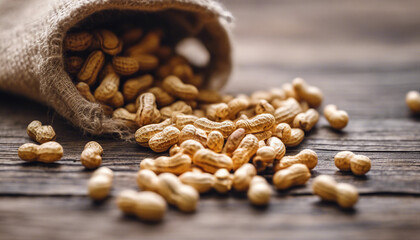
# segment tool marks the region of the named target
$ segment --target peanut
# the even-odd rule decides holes
[[[115,55],[116,55],[122,51],[122,43],[114,33],[108,30],[104,29],[99,29],[101,30],[98,30],[93,33],[95,41],[104,52],[114,56]]]
[[[275,111],[273,115],[274,115],[276,122],[276,124],[283,123],[291,123],[296,116],[297,115],[302,112],[302,110],[299,103],[293,98],[289,98],[286,100],[282,101],[280,105]]]
[[[110,99],[106,102],[109,105],[115,108],[118,108],[123,106],[124,104],[124,98],[123,94],[119,91],[117,91],[115,95]]]
[[[273,100],[276,99],[281,100],[285,100],[287,97],[285,91],[281,88],[271,88],[269,91],[271,95]]]
[[[177,145],[179,144],[176,144],[172,146],[169,150],[169,156],[173,156],[178,153],[182,151],[182,149]]]
[[[120,79],[118,75],[114,73],[110,73],[104,78],[100,84],[96,89],[94,92],[95,97],[98,101],[105,102],[113,97],[117,92],[119,87],[120,81]]]
[[[35,120],[34,119],[27,127],[27,133],[30,138],[37,142],[42,144],[43,143],[50,141],[54,141],[56,137],[56,133],[51,125],[42,125],[41,121]]]
[[[282,140],[284,142],[288,141],[289,139],[292,135],[292,130],[289,124],[285,123],[279,123],[275,128],[273,131],[273,136],[275,136]]]
[[[158,49],[158,48],[160,44],[161,37],[161,33],[158,31],[153,31],[148,33],[147,33],[145,37],[142,40],[142,41],[137,44],[130,47],[125,51],[125,55],[133,56],[141,54],[144,54],[151,53]]]
[[[298,128],[292,128],[291,130],[291,134],[289,138],[283,142],[288,147],[293,147],[297,146],[303,141],[304,137],[304,131]]]
[[[294,186],[303,185],[308,181],[311,175],[309,170],[307,166],[303,164],[294,164],[287,168],[276,172],[273,177],[273,183],[276,188],[280,190],[284,190]]]
[[[264,140],[262,141],[264,141],[271,137],[272,137],[273,133],[272,135],[272,131],[268,131],[270,130],[266,131],[252,134],[258,139],[258,141]]]
[[[267,145],[273,148],[275,153],[275,159],[280,160],[285,155],[286,151],[285,145],[283,143],[279,138],[275,137],[270,137],[272,138],[267,139]]]
[[[84,149],[81,154],[80,161],[81,159],[82,166],[83,164],[86,168],[91,169],[99,167],[102,161],[102,159],[101,155],[103,154],[103,150],[102,146],[98,143],[94,141],[90,141],[85,145]]]
[[[187,64],[180,64],[173,67],[172,74],[177,77],[185,83],[192,84],[192,80],[194,76],[194,74],[192,68]],[[200,83],[197,85],[195,85],[195,87],[199,87]]]
[[[301,100],[294,88],[292,84],[290,83],[287,83],[283,84],[281,89],[282,89],[285,94],[286,98],[293,98],[297,100],[298,101],[300,101]]]
[[[273,126],[275,122],[275,118],[270,114],[265,113],[267,114],[260,114],[249,120],[240,120],[236,122],[236,127],[239,128],[244,128],[247,134],[248,133],[254,133],[261,132],[272,129]]]
[[[303,79],[299,78],[295,78],[292,82],[293,87],[300,99],[306,101],[309,105],[310,107],[315,108],[319,107],[321,104],[323,99],[323,95],[320,89],[314,86],[311,86],[306,83]]]
[[[64,63],[66,71],[71,74],[77,74],[80,70],[83,65],[84,60],[80,57],[76,56],[70,56],[72,57],[65,58],[65,62]]]
[[[136,113],[137,109],[135,103],[130,103],[126,105],[125,106],[124,108],[130,113]]]
[[[318,162],[318,158],[317,153],[309,149],[305,149],[303,150],[297,154],[292,156],[287,156],[283,157],[280,161],[276,163],[274,167],[274,171],[276,171],[287,168],[293,165],[293,164],[297,164],[300,163],[306,165],[310,170],[314,168],[317,164]]]
[[[155,172],[149,169],[140,169],[137,174],[136,177],[136,181],[139,188],[143,191],[149,191],[158,192],[159,190],[160,185],[158,176],[155,173]]]
[[[165,128],[160,132],[156,133],[153,137],[151,137],[148,143],[149,146],[153,151],[158,152],[163,152],[169,149],[172,145],[176,144],[179,140],[180,132],[177,128],[172,126],[169,126]]]
[[[222,168],[226,168],[229,172],[231,170],[233,166],[231,158],[223,154],[219,154],[207,149],[200,149],[194,154],[193,159],[193,163],[197,166],[201,168],[205,171],[211,173],[215,173],[218,169]]]
[[[249,186],[250,183],[252,179],[257,173],[257,171],[253,164],[247,163],[246,163],[236,170],[233,176],[233,184],[232,184],[235,190],[240,191],[244,191],[248,190]]]
[[[154,123],[157,123],[160,119],[160,113],[156,105],[155,96],[151,93],[142,93],[144,94],[140,95],[139,102],[139,107],[136,114],[136,121],[140,127],[141,126],[142,126]]]
[[[47,142],[40,145],[29,143],[24,144],[19,147],[18,151],[18,155],[22,160],[29,161],[36,161],[46,163],[51,163],[60,160],[63,155],[63,149],[62,147],[59,143],[52,141],[48,142]]]
[[[140,166],[141,169],[147,169],[151,170],[157,174],[159,174],[165,172],[173,173],[174,174],[179,175],[189,170],[191,165],[191,159],[188,155],[184,154],[181,152],[169,157],[163,156],[159,157],[155,159],[146,158],[141,161]]]
[[[235,119],[236,116],[239,112],[248,108],[250,104],[250,101],[247,99],[238,97],[233,99],[228,102],[229,112],[229,119]]]
[[[207,147],[217,153],[221,152],[224,144],[224,138],[222,134],[218,131],[213,131],[209,133],[207,137],[207,144],[206,142]]]
[[[199,118],[193,115],[188,115],[176,112],[172,114],[172,121],[178,129],[182,130],[186,125],[189,125],[194,123],[194,122]]]
[[[307,110],[306,112],[300,113],[294,118],[293,123],[293,127],[295,128],[299,128],[305,131],[309,131],[315,126],[319,119],[319,114],[316,110],[311,108],[312,109]]]
[[[77,89],[82,97],[83,97],[87,100],[91,102],[96,102],[96,100],[92,93],[88,84],[83,82],[79,82],[76,86]]]
[[[237,149],[232,153],[233,169],[235,170],[242,166],[244,164],[248,162],[249,162],[250,158],[255,154],[258,149],[258,140],[255,136],[251,134],[247,134],[242,140]]]
[[[179,138],[179,142],[181,145],[184,141],[189,140],[194,140],[198,142],[204,146],[206,146],[207,142],[207,133],[203,130],[195,127],[194,125],[188,124],[181,130]]]
[[[233,176],[229,172],[227,169],[222,168],[222,169],[217,170],[214,174],[215,179],[214,181],[213,188],[219,193],[223,194],[229,191],[230,191],[233,181]]]
[[[158,58],[152,55],[146,54],[140,54],[138,55],[134,55],[130,56],[137,62],[140,71],[148,71],[153,70],[157,68],[159,64],[159,62]]]
[[[140,28],[136,27],[124,32],[124,33],[121,38],[121,40],[125,46],[127,44],[132,44],[138,42],[141,38],[143,35],[143,30]]]
[[[268,204],[270,200],[272,192],[270,185],[267,182],[264,177],[258,176],[254,176],[251,181],[249,187],[249,189],[247,193],[248,198],[253,205],[260,206],[264,206]]]
[[[417,91],[409,91],[406,96],[406,103],[410,110],[414,113],[420,113],[420,93]]]
[[[265,170],[268,165],[272,164],[275,158],[277,152],[276,151],[273,147],[269,146],[262,146],[257,150],[256,154],[253,158],[252,161],[258,172],[261,172]]]
[[[174,113],[192,114],[192,108],[186,102],[182,101],[177,101],[169,106],[165,107],[160,110],[162,117],[162,118],[166,119],[167,118],[171,118]]]
[[[194,122],[194,126],[203,130],[208,133],[212,131],[218,131],[222,133],[224,138],[227,138],[236,128],[235,124],[232,121],[228,120],[221,122],[215,122],[210,120],[206,118],[200,118]]]
[[[102,167],[93,172],[93,173],[91,177],[88,182],[88,194],[92,199],[97,201],[105,199],[108,196],[112,186],[113,174],[112,170],[106,167]]]
[[[65,50],[72,51],[83,51],[87,49],[91,46],[93,37],[92,34],[89,33],[85,31],[81,32],[73,33],[68,33],[65,37],[63,41],[63,47]]]
[[[181,151],[185,154],[189,155],[192,158],[197,151],[201,149],[204,149],[203,145],[197,141],[190,139],[191,140],[187,140],[181,143],[179,147]]]
[[[133,190],[124,190],[118,195],[116,203],[118,207],[123,213],[128,214],[132,214],[136,216],[140,219],[145,221],[156,222],[161,221],[165,215],[166,209],[166,203],[163,197],[156,193],[147,191],[143,192],[137,192]]]
[[[334,160],[336,167],[342,171],[350,171],[355,175],[364,175],[370,170],[371,166],[371,160],[367,157],[363,155],[356,155],[353,153],[349,151],[344,151],[337,153],[334,158]]]
[[[155,95],[157,104],[161,107],[166,106],[173,103],[176,100],[172,96],[162,89],[158,87],[154,87],[149,89],[148,88],[148,92],[152,93]]]
[[[233,152],[239,145],[242,140],[245,136],[246,135],[245,131],[246,130],[242,128],[238,128],[229,136],[223,148],[222,153],[227,154],[225,155],[231,156],[231,155]]]
[[[136,116],[136,114],[135,113],[131,113],[127,110],[124,108],[118,108],[113,111],[112,118],[115,119],[120,119],[128,121],[135,122]]]
[[[103,53],[102,52],[98,50],[99,51],[94,51],[88,56],[83,65],[77,76],[78,80],[86,83],[90,86],[91,86],[95,83],[100,70],[103,66],[105,61],[105,57]]]
[[[220,94],[217,90],[204,89],[200,89],[202,90],[199,90],[199,94],[197,98],[198,101],[206,103],[218,103],[222,101],[222,98]]]
[[[256,103],[255,112],[257,114],[264,114],[262,113],[274,114],[275,109],[274,108],[267,100],[261,99],[263,100],[259,100],[257,104]]]
[[[198,91],[196,87],[192,85],[188,84],[184,84],[178,77],[172,75],[165,78],[162,86],[165,91],[174,96],[184,100],[192,100],[196,99],[198,95]]]
[[[340,207],[345,208],[352,208],[356,203],[358,199],[358,193],[357,189],[353,186],[349,184],[343,183],[337,183],[332,177],[325,175],[320,175],[314,179],[312,186],[313,193],[319,196],[322,200],[327,201],[332,201],[337,202]]]
[[[163,129],[171,124],[171,119],[166,119],[166,120],[160,123],[156,124],[150,124],[142,127],[137,130],[135,134],[135,139],[137,143],[141,146],[145,147],[149,147],[149,140],[156,134],[162,131],[163,131]]]
[[[331,105],[327,105],[324,109],[324,115],[330,124],[332,128],[339,130],[344,128],[348,124],[349,118],[348,113],[342,110],[338,110],[337,106],[330,104]]]
[[[153,83],[153,78],[151,75],[147,74],[139,77],[129,79],[124,83],[123,87],[123,91],[124,99],[127,101],[131,101],[135,99],[138,95],[140,93],[144,91],[150,87]]]
[[[160,195],[164,197],[168,203],[176,206],[180,210],[186,212],[192,212],[196,210],[199,197],[197,190],[190,186],[182,183],[176,176],[170,173],[163,173],[159,175],[160,185],[159,191]]]
[[[204,193],[210,191],[214,183],[214,177],[212,174],[206,173],[201,172],[201,170],[194,170],[191,172],[186,172],[179,176],[179,180],[180,179],[182,183],[189,185],[193,187],[200,193]]]
[[[227,104],[223,103],[216,103],[218,104],[214,104],[208,105],[208,107],[206,109],[206,117],[213,121],[221,121],[226,119],[229,113],[229,109]]]
[[[116,56],[115,55],[112,59],[112,64],[115,71],[117,73],[121,75],[126,76],[131,75],[135,73],[139,70],[139,65],[135,58],[130,57]]]

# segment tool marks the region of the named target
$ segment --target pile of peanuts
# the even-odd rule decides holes
[[[310,85],[300,78],[268,91],[256,91],[249,96],[242,94],[234,96],[202,88],[204,81],[202,70],[174,51],[174,46],[167,43],[162,30],[150,30],[146,32],[136,27],[117,34],[107,29],[98,29],[90,32],[81,30],[68,33],[64,40],[65,66],[80,94],[87,100],[101,105],[105,113],[117,121],[121,121],[135,130],[135,140],[141,147],[147,147],[156,152],[169,152],[169,156],[161,156],[155,159],[147,158],[142,160],[135,180],[142,191],[124,190],[117,195],[117,205],[123,213],[136,216],[145,221],[162,221],[169,203],[185,213],[197,210],[200,194],[212,191],[224,194],[232,190],[246,192],[249,200],[253,205],[262,206],[269,204],[273,189],[265,178],[259,175],[263,173],[273,173],[272,184],[279,191],[306,184],[318,162],[318,156],[313,150],[305,149],[294,155],[286,155],[286,148],[299,146],[305,136],[318,122],[320,115],[317,109],[323,101],[323,95],[319,88]],[[27,128],[28,136],[42,145],[27,143],[18,148],[18,155],[22,160],[49,163],[59,160],[63,155],[63,148],[54,140],[56,135],[52,126],[44,126],[38,121],[32,121]],[[110,168],[100,167],[104,151],[99,143],[92,141],[86,144],[80,156],[81,164],[89,169],[95,169],[88,183],[88,195],[94,200],[103,200],[110,194],[114,174]],[[336,202],[341,208],[352,208],[358,200],[358,191],[354,186],[344,183],[336,183],[332,176],[321,175],[314,179],[312,187],[314,193],[324,200]],[[335,155],[334,162],[339,171],[348,171],[357,176],[365,175],[371,169],[371,162],[368,157],[343,150]],[[333,129],[340,130],[347,126],[349,119],[348,113],[331,104],[324,107],[323,114]],[[411,91],[406,97],[407,105],[415,112],[420,112],[420,93]]]

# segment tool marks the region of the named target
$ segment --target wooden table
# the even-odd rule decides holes
[[[255,90],[278,86],[298,75],[322,89],[325,95],[324,104],[333,103],[348,111],[351,121],[343,132],[332,131],[323,117],[299,147],[287,150],[288,154],[293,154],[307,147],[318,152],[319,163],[312,173],[313,177],[322,174],[332,175],[336,180],[353,184],[359,189],[361,196],[356,208],[351,211],[344,211],[331,204],[324,203],[311,193],[312,178],[305,187],[295,188],[287,192],[276,192],[268,208],[260,209],[252,207],[243,195],[220,196],[214,193],[201,196],[199,210],[193,214],[184,214],[171,207],[161,224],[148,224],[124,216],[116,209],[114,196],[101,204],[94,204],[86,196],[86,182],[92,172],[84,170],[79,161],[80,152],[87,141],[94,139],[100,142],[105,149],[103,165],[115,170],[113,196],[126,187],[136,189],[134,177],[143,158],[157,155],[132,143],[103,138],[85,136],[48,108],[19,97],[1,93],[0,108],[0,239],[116,239],[120,238],[139,239],[264,239],[420,239],[420,118],[412,116],[406,108],[404,100],[407,91],[420,88],[420,2],[415,0],[393,1],[276,1],[229,0],[224,2],[236,17],[235,40],[236,71],[224,91],[232,93],[249,93]],[[17,157],[17,148],[22,144],[30,141],[26,133],[26,124],[35,119],[52,124],[65,151],[64,158],[55,164],[24,163]],[[371,171],[363,178],[337,171],[333,161],[334,154],[343,149],[370,156],[373,164]]]

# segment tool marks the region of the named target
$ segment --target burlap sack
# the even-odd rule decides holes
[[[219,3],[211,0],[66,0],[62,1],[52,0],[2,0],[0,6],[0,90],[15,93],[49,105],[69,121],[86,132],[97,135],[108,133],[118,133],[123,139],[131,136],[130,131],[123,123],[111,119],[105,116],[101,107],[97,104],[86,101],[78,92],[64,69],[62,44],[64,36],[69,29],[92,16],[99,13],[107,21],[123,17],[126,11],[130,13],[152,12],[166,18],[173,18],[173,22],[179,23],[179,28],[184,30],[184,34],[196,37],[203,42],[211,55],[206,82],[209,88],[220,88],[226,82],[231,70],[231,47],[229,33],[229,24],[232,19],[230,13],[223,9]]]

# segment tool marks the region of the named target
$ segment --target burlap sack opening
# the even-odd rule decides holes
[[[45,8],[34,12],[27,21],[0,25],[0,29],[2,33],[0,47],[0,89],[25,96],[53,107],[59,114],[86,132],[96,135],[112,133],[124,139],[132,139],[133,131],[124,122],[111,119],[105,116],[101,107],[97,104],[89,102],[80,95],[64,69],[62,44],[64,36],[70,29],[80,27],[93,27],[120,22],[122,20],[145,21],[152,26],[162,26],[174,38],[174,42],[185,37],[195,37],[201,41],[210,53],[210,61],[206,69],[206,87],[220,89],[226,82],[231,71],[231,46],[228,26],[232,19],[231,15],[216,2],[209,0],[177,0],[173,1],[165,0],[85,0],[79,1],[67,0],[56,4],[54,0],[36,0],[34,6],[39,5]],[[19,3],[13,3],[12,11],[19,15],[27,14],[27,8],[25,4],[31,4],[31,1],[22,1],[19,9]]]

